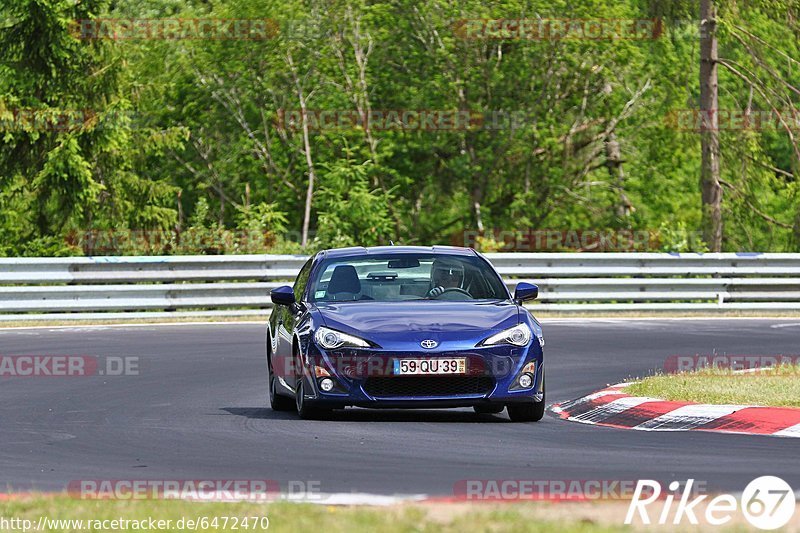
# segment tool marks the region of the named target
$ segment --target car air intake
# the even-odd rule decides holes
[[[468,395],[483,395],[489,393],[494,388],[494,379],[486,376],[404,376],[402,377],[371,377],[366,380],[363,387],[366,393],[374,397],[438,397]]]

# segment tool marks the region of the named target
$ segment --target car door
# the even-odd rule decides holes
[[[276,376],[283,378],[288,385],[293,388],[299,372],[299,368],[295,368],[296,363],[293,359],[292,344],[295,326],[303,310],[302,306],[281,306],[276,307],[275,312],[279,313],[277,324],[277,345],[275,349],[276,358],[273,362],[273,368]],[[296,302],[302,301],[311,270],[313,259],[309,259],[301,269],[293,286]]]

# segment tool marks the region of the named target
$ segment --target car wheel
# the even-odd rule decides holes
[[[480,414],[497,414],[501,413],[504,409],[506,405],[482,405],[473,407],[475,413]]]
[[[305,420],[322,419],[326,417],[330,412],[329,410],[309,406],[305,400],[304,395],[305,381],[301,378],[298,382],[296,390],[296,409],[300,418]]]
[[[529,403],[508,404],[507,406],[509,417],[512,422],[535,422],[539,421],[543,418],[546,404],[545,399],[544,381],[542,387],[542,397],[541,401]]]
[[[277,380],[270,369],[268,369],[269,381],[269,402],[272,410],[284,412],[295,410],[295,405],[291,398],[281,395],[277,391]]]
[[[543,400],[542,402],[526,403],[512,405],[508,405],[508,413],[512,422],[535,422],[540,420],[543,418],[545,406]]]

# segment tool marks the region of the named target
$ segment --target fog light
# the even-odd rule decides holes
[[[320,381],[320,386],[322,390],[326,392],[330,392],[334,387],[334,383],[332,379],[328,378],[325,378]]]
[[[519,378],[519,383],[520,387],[524,388],[528,388],[531,387],[533,380],[531,375],[526,373],[522,374]]]

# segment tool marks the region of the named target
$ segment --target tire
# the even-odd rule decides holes
[[[291,398],[281,395],[277,392],[277,381],[271,370],[268,366],[269,400],[270,406],[273,411],[283,412],[292,411],[295,409],[295,402],[293,402]]]
[[[542,400],[537,402],[527,403],[508,404],[507,407],[509,417],[512,422],[538,422],[543,418],[546,406],[544,381],[543,380],[542,389]]]
[[[506,405],[486,405],[474,406],[473,409],[477,414],[500,414],[504,409]]]
[[[330,414],[330,410],[309,406],[305,401],[304,396],[305,380],[301,378],[298,382],[296,392],[295,407],[300,418],[304,420],[317,420],[326,418]]]
[[[545,407],[545,401],[540,402],[513,404],[508,404],[508,413],[512,422],[537,422],[543,418]]]

